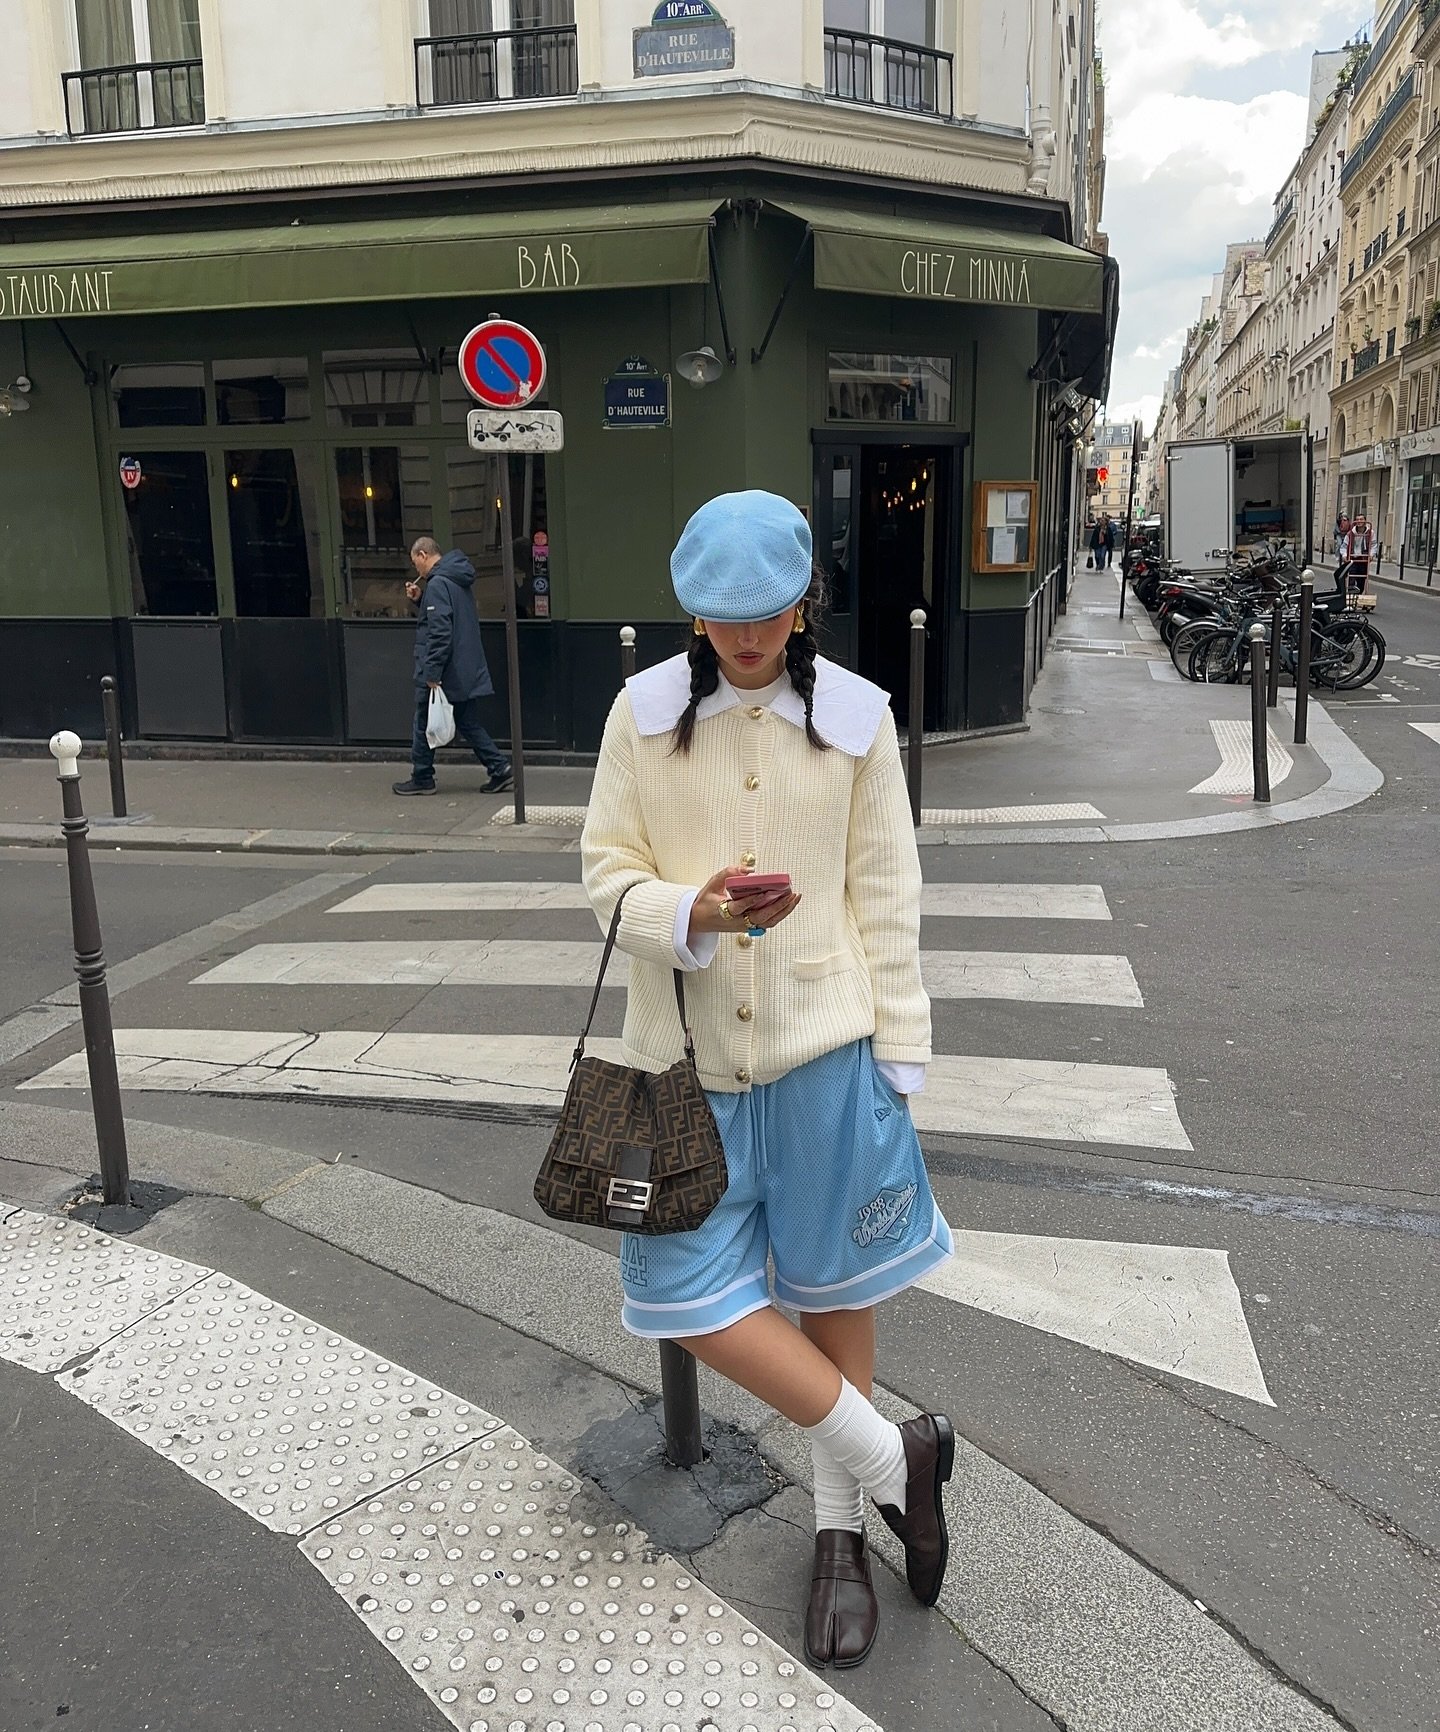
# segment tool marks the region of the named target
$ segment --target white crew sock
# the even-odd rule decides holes
[[[840,1464],[827,1445],[817,1440],[812,1431],[811,1440],[816,1531],[835,1528],[856,1533],[864,1532],[864,1488],[856,1478]]]
[[[884,1418],[858,1390],[842,1377],[842,1390],[833,1410],[817,1425],[806,1428],[813,1444],[823,1447],[879,1504],[895,1505],[903,1514],[908,1474],[900,1428]]]

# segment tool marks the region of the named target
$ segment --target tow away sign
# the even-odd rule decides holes
[[[563,417],[559,412],[547,410],[521,410],[515,411],[476,409],[469,412],[467,419],[468,442],[471,448],[481,451],[527,453],[553,453],[563,449]]]

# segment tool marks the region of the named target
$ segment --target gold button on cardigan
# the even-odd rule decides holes
[[[682,1057],[683,1041],[671,979],[676,920],[685,898],[741,851],[754,854],[760,871],[788,871],[802,900],[797,911],[748,947],[720,943],[708,965],[686,975],[686,998],[703,1085],[720,1092],[766,1083],[827,1052],[872,1035],[876,1060],[924,1064],[930,1059],[930,1014],[919,965],[920,869],[895,728],[884,693],[848,671],[817,661],[815,726],[834,749],[820,751],[806,738],[798,695],[783,691],[770,705],[776,725],[756,730],[730,688],[701,705],[689,754],[673,753],[670,730],[689,696],[688,662],[679,657],[634,677],[616,701],[607,724],[582,837],[583,884],[602,928],[628,885],[618,943],[633,958],[622,1044],[627,1063],[658,1072]],[[753,1008],[753,1021],[737,1021],[737,1003]]]

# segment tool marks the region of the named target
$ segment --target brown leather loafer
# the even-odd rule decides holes
[[[805,1636],[805,1651],[809,1663],[819,1670],[830,1664],[842,1669],[860,1665],[870,1653],[878,1628],[878,1606],[872,1584],[864,1534],[826,1528],[817,1534]]]
[[[912,1592],[922,1606],[933,1606],[939,1597],[948,1561],[948,1534],[942,1500],[943,1485],[951,1478],[954,1456],[954,1430],[945,1416],[919,1415],[900,1426],[908,1471],[904,1514],[893,1505],[876,1505],[887,1526],[904,1542],[907,1579]]]

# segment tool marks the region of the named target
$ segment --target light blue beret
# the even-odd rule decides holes
[[[803,514],[790,502],[764,490],[748,490],[717,496],[698,509],[688,522],[671,556],[671,576],[677,598],[686,612],[698,618],[733,623],[770,619],[801,600],[812,580],[812,534]]]

